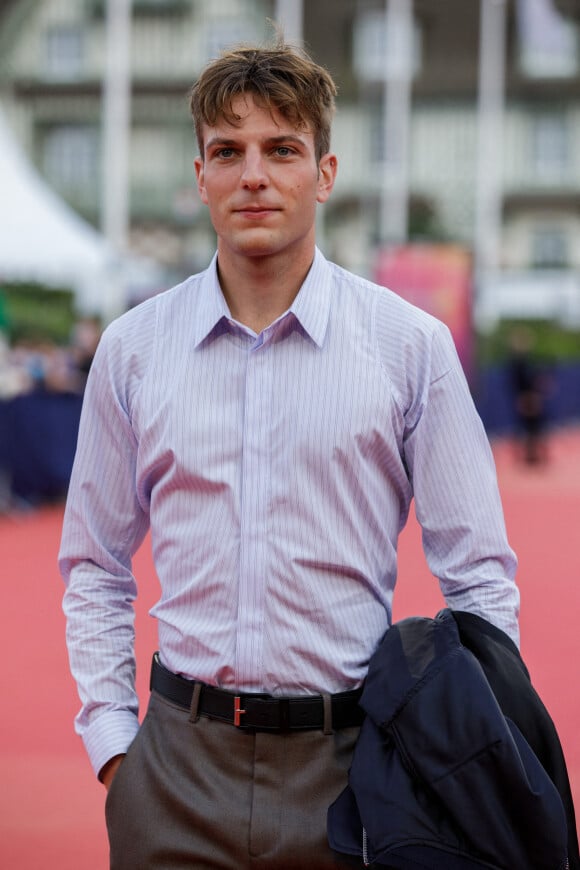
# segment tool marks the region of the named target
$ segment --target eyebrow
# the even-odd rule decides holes
[[[265,145],[272,146],[288,142],[294,142],[303,145],[304,141],[299,136],[289,133],[278,135],[280,136],[268,137],[265,141]],[[233,147],[239,144],[239,141],[234,138],[222,137],[213,137],[205,143],[205,149],[209,149],[217,146],[226,147]]]

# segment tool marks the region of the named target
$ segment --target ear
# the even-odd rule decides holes
[[[332,191],[336,178],[338,166],[337,156],[329,151],[321,159],[319,164],[317,202],[322,203],[326,202]]]
[[[204,162],[201,157],[195,157],[194,164],[197,181],[198,191],[201,199],[204,204],[208,203],[207,195],[205,187],[204,176]]]

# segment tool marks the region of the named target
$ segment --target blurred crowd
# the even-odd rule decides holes
[[[60,346],[50,341],[26,339],[10,344],[5,336],[0,332],[0,401],[6,401],[22,395],[40,391],[56,393],[83,394],[88,373],[102,330],[100,319],[93,317],[80,317],[74,325],[69,343],[65,346]]]
[[[81,404],[88,373],[102,330],[101,320],[93,317],[80,317],[75,323],[68,342],[63,346],[45,339],[8,340],[7,333],[0,328],[0,515],[23,511],[45,502],[61,498],[66,491],[74,456]]]

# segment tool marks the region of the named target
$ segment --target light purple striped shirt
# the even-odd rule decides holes
[[[518,640],[515,556],[508,545],[492,456],[447,328],[396,295],[328,263],[318,250],[311,269],[290,310],[259,335],[232,320],[218,283],[215,259],[205,272],[129,311],[106,329],[89,376],[59,558],[67,587],[64,600],[70,657],[83,705],[76,722],[96,771],[112,756],[126,750],[138,728],[134,683],[132,601],[137,590],[130,562],[150,526],[161,595],[151,612],[158,619],[161,660],[171,671],[225,688],[285,694],[346,691],[362,682],[369,658],[389,624],[397,567],[397,541],[414,495],[427,560],[450,607],[480,613]]]

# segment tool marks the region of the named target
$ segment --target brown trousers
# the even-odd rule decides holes
[[[349,865],[329,849],[326,832],[327,809],[345,786],[358,730],[357,726],[327,734],[320,730],[286,733],[248,733],[231,725],[192,715],[153,692],[144,722],[116,776],[107,797],[106,812],[112,870],[183,870],[193,868],[220,868],[224,870],[272,870],[332,870]]]

